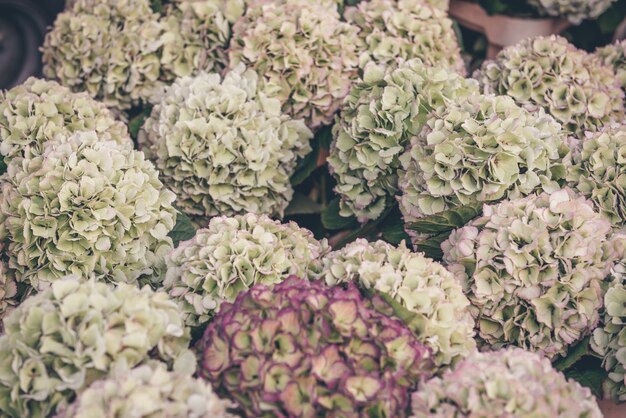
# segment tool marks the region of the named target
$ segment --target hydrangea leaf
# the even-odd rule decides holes
[[[327,126],[320,129],[315,135],[311,142],[312,151],[304,157],[298,160],[294,173],[290,179],[292,186],[298,185],[305,181],[318,166],[319,157],[322,150],[328,150],[330,143],[332,140],[331,127]]]
[[[404,229],[404,225],[401,216],[393,216],[393,213],[388,216],[385,219],[379,226],[379,231],[383,240],[391,244],[397,245],[401,242],[410,240],[409,236]]]
[[[289,205],[285,210],[285,216],[294,215],[299,215],[316,214],[322,212],[322,206],[316,202],[312,200],[307,196],[299,192],[295,192],[293,197]]]
[[[178,212],[176,222],[173,230],[167,235],[172,239],[174,247],[177,247],[180,241],[185,241],[191,239],[195,234],[196,230],[193,224],[188,216],[181,212]]]
[[[563,372],[566,377],[574,380],[583,386],[589,388],[598,399],[601,399],[603,395],[602,385],[607,378],[607,372],[601,367],[600,360],[593,357],[586,357],[580,362]]]
[[[441,260],[443,257],[443,252],[441,248],[441,244],[448,239],[450,235],[450,231],[443,233],[426,239],[420,240],[414,242],[414,248],[418,251],[424,252],[425,255],[435,260]]]
[[[148,106],[140,113],[131,119],[128,124],[129,133],[133,141],[137,141],[138,134],[145,121],[150,115],[152,107]]]
[[[421,233],[430,234],[438,234],[450,231],[463,226],[473,219],[480,215],[482,211],[482,204],[475,204],[462,206],[442,212],[436,215],[425,216],[407,225],[407,228]]]
[[[344,217],[340,215],[340,199],[335,197],[329,204],[322,212],[321,220],[324,227],[329,230],[337,230],[349,228],[354,226],[358,223],[354,216],[348,217]]]
[[[585,356],[594,354],[589,345],[590,341],[590,337],[587,337],[579,343],[568,351],[567,356],[556,359],[553,363],[553,365],[556,369],[560,371],[564,371],[570,368],[576,364],[580,360]]]

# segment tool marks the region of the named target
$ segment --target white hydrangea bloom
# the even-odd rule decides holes
[[[311,151],[309,142],[313,135],[301,120],[294,120],[281,112],[279,101],[258,88],[258,75],[253,71],[240,66],[226,74],[223,79],[217,74],[203,73],[197,76],[178,79],[168,90],[161,103],[155,107],[140,133],[140,143],[154,160],[165,183],[178,197],[177,206],[191,217],[204,217],[250,213],[265,214],[281,217],[293,194],[290,178],[295,169],[297,159]]]

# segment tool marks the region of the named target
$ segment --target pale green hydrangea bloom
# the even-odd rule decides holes
[[[567,189],[551,193],[543,193],[484,207],[482,216],[464,227],[452,232],[448,240],[442,244],[444,260],[462,283],[464,290],[472,305],[470,309],[476,321],[479,344],[494,349],[515,345],[530,351],[539,352],[549,358],[567,354],[567,350],[592,332],[599,320],[599,310],[602,305],[601,285],[611,265],[607,260],[603,243],[609,238],[612,231],[610,222],[594,211],[592,203]]]
[[[573,154],[573,163],[570,167],[567,179],[570,186],[592,201],[598,211],[605,215],[614,225],[626,225],[626,125],[612,125],[605,127],[602,131],[588,134]]]
[[[4,263],[0,262],[0,333],[2,332],[3,326],[1,322],[2,318],[12,310],[17,303],[15,299],[17,292],[17,283],[13,277],[9,276],[7,267]],[[4,244],[0,243],[0,254],[4,251]]]
[[[116,418],[121,417],[148,418],[235,418],[227,410],[233,406],[229,401],[220,399],[214,392],[209,383],[201,379],[197,379],[187,374],[168,371],[167,366],[161,362],[151,361],[133,369],[123,368],[113,371],[109,377],[96,381],[78,396],[77,400],[66,410],[58,414],[56,418]]]
[[[74,276],[56,280],[46,291],[28,298],[4,320],[5,334],[0,337],[0,409],[2,416],[18,418],[43,418],[66,406],[77,394],[98,378],[106,377],[110,371],[120,364],[133,367],[153,357],[171,362],[188,355],[189,332],[180,316],[177,306],[164,292],[153,292],[148,286],[142,289],[121,283],[117,287],[93,280],[77,280]]]
[[[402,304],[408,310],[416,315],[411,324],[420,342],[432,349],[436,366],[441,370],[457,362],[475,349],[474,332],[474,321],[468,309],[469,302],[453,275],[440,264],[431,260],[420,253],[414,253],[402,243],[398,248],[381,241],[370,243],[363,239],[359,239],[340,250],[332,252],[324,258],[324,267],[322,277],[328,285],[335,285],[352,281],[365,288],[379,291],[387,294]]]
[[[8,166],[8,173],[0,178],[0,263],[4,264],[3,281],[20,283],[24,294],[45,289],[52,281],[69,274],[85,275],[93,272],[99,279],[116,282],[143,283],[159,276],[159,271],[164,265],[163,257],[173,246],[168,234],[175,225],[174,194],[164,188],[153,165],[145,159],[142,152],[120,148],[116,143],[103,141],[93,132],[79,132],[62,142],[52,141],[45,143],[42,155],[29,159],[16,159]]]
[[[594,19],[598,17],[608,9],[615,0],[528,0],[528,3],[533,6],[543,15],[559,17],[565,17],[573,23],[578,24],[587,19]]]
[[[116,120],[105,106],[84,93],[75,93],[53,81],[47,81],[31,77],[22,84],[7,91],[0,91],[0,153],[7,165],[12,159],[19,157],[29,158],[41,154],[45,142],[54,139],[57,135],[66,136],[79,131],[95,131],[102,140],[112,140],[131,149],[133,145],[125,124]]]
[[[487,61],[473,76],[481,82],[485,93],[503,94],[513,97],[517,103],[532,111],[542,108],[562,124],[564,129],[572,135],[581,138],[586,131],[597,131],[605,124],[623,118],[623,93],[620,88],[620,84],[612,69],[602,64],[597,56],[578,49],[572,45],[564,38],[554,35],[549,37],[531,38],[509,47],[500,52],[494,61]]]
[[[341,197],[340,207],[342,216],[356,215],[361,222],[378,218],[390,202],[398,187],[399,156],[403,154],[411,139],[421,131],[431,111],[444,109],[452,104],[478,93],[478,85],[474,80],[466,79],[449,69],[428,67],[418,60],[410,60],[386,75],[383,68],[371,65],[366,68],[363,80],[356,83],[344,101],[342,111],[333,129],[333,140],[328,161],[330,170],[338,183],[335,190]]]
[[[329,125],[351,85],[358,75],[358,52],[361,48],[358,28],[341,21],[336,9],[305,0],[256,1],[255,7],[249,7],[244,17],[235,24],[229,54],[231,69],[242,62],[260,74],[260,86],[270,94],[275,95],[281,102],[282,110],[294,118],[303,118],[310,129],[316,129],[323,125]]]
[[[453,370],[448,370],[441,378],[437,377],[427,382],[412,398],[412,418],[451,418],[455,417],[526,418],[602,418],[602,414],[594,397],[589,389],[570,379],[566,379],[564,375],[553,368],[549,360],[538,355],[516,348],[510,348],[505,350],[481,353],[476,352],[464,360]]]
[[[562,160],[569,150],[566,144],[566,136],[557,122],[542,111],[531,113],[517,106],[511,98],[506,96],[486,96],[474,95],[461,104],[452,104],[431,113],[423,130],[412,138],[409,151],[399,158],[403,168],[399,171],[401,195],[398,199],[406,223],[464,205],[474,205],[480,202],[490,202],[527,195],[537,190],[559,190],[559,181],[565,178],[566,170]]]
[[[365,47],[359,58],[361,68],[371,61],[379,65],[395,66],[399,61],[419,58],[428,66],[448,66],[462,74],[466,71],[452,23],[445,11],[429,5],[422,0],[371,0],[361,2],[355,7],[347,7],[344,13],[346,20],[360,28],[359,34]]]
[[[279,101],[258,89],[258,74],[240,65],[221,79],[219,75],[203,73],[193,78],[184,77],[176,81],[168,90],[162,102],[154,108],[140,133],[140,141],[161,172],[163,180],[177,196],[177,206],[188,215],[194,217],[256,213],[282,217],[294,193],[289,180],[295,169],[297,159],[310,152],[311,133],[302,120],[294,120],[281,112]]]
[[[609,249],[612,250],[615,262],[611,270],[611,274],[607,277],[608,289],[604,297],[604,309],[602,319],[602,326],[594,330],[591,342],[591,348],[603,358],[603,365],[609,374],[607,379],[604,383],[604,394],[617,402],[626,401],[626,234],[624,230],[614,235],[608,243]]]
[[[182,242],[166,259],[167,271],[163,285],[172,298],[179,301],[183,317],[190,326],[198,326],[210,320],[218,310],[222,302],[232,302],[240,292],[247,290],[258,283],[269,284],[279,283],[290,275],[295,275],[302,278],[316,278],[322,271],[321,257],[327,254],[330,250],[325,239],[321,241],[316,240],[311,232],[292,222],[282,224],[263,215],[247,214],[233,217],[216,217],[211,219],[207,228],[198,230],[192,240]]]
[[[601,48],[598,48],[595,53],[606,66],[613,68],[619,81],[621,84],[623,90],[626,90],[626,40],[621,40]]]
[[[47,33],[43,49],[44,73],[46,77],[57,80],[74,91],[85,91],[108,106],[119,111],[124,111],[153,99],[163,90],[163,83],[160,77],[164,27],[159,20],[160,16],[152,11],[149,0],[78,0],[74,7],[58,15],[51,31]]]
[[[228,59],[226,51],[231,37],[231,25],[244,14],[244,0],[177,0],[167,6],[163,20],[165,31],[162,38],[163,42],[163,49],[161,59],[163,78],[172,81],[179,77],[195,75],[200,71],[210,71],[221,72],[228,64]]]

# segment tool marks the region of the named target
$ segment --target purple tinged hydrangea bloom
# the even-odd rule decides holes
[[[364,299],[352,283],[345,288],[329,287],[318,281],[310,282],[292,276],[276,286],[258,285],[239,295],[234,303],[225,303],[206,331],[201,342],[200,375],[212,382],[218,394],[231,396],[248,417],[405,417],[409,403],[409,394],[421,379],[429,376],[432,369],[432,354],[400,320],[392,317],[392,309],[378,295],[370,300]]]

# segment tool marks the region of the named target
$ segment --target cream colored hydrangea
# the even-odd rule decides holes
[[[609,122],[622,119],[624,114],[623,103],[624,95],[620,88],[620,84],[612,69],[602,64],[597,56],[576,48],[564,38],[554,35],[549,37],[531,38],[509,47],[500,52],[494,61],[487,61],[473,76],[481,82],[485,93],[508,95],[514,98],[517,103],[532,111],[542,108],[562,124],[565,130],[580,139],[586,131],[596,131]]]
[[[592,201],[597,210],[609,218],[615,225],[626,225],[626,125],[614,125],[605,127],[601,132],[589,133],[578,149],[573,153],[573,163],[569,169],[567,180],[570,186]]]
[[[591,348],[603,358],[603,365],[608,373],[608,378],[604,383],[604,393],[606,397],[618,402],[626,402],[626,231],[622,230],[614,235],[611,240],[607,242],[608,248],[615,262],[611,270],[611,274],[607,277],[608,287],[604,297],[604,309],[602,317],[602,326],[594,330],[591,340]]]
[[[165,254],[172,248],[172,241],[167,235],[175,225],[174,194],[164,188],[153,165],[143,157],[143,153],[119,147],[116,143],[103,141],[93,132],[79,132],[62,142],[45,142],[42,155],[31,159],[15,160],[8,167],[9,173],[0,178],[0,261],[4,266],[6,282],[17,282],[25,294],[46,288],[50,282],[69,274],[83,275],[93,272],[98,278],[109,281],[134,283],[138,281],[144,282],[157,277]]]
[[[400,157],[400,207],[406,223],[464,205],[474,205],[480,202],[490,202],[527,195],[537,190],[558,190],[560,181],[564,181],[566,170],[562,160],[569,150],[566,144],[566,136],[557,122],[542,111],[531,113],[517,106],[509,96],[483,96],[475,95],[459,105],[451,104],[445,108],[432,112],[423,130],[412,138],[409,151]]]
[[[322,277],[329,286],[349,282],[354,282],[363,287],[376,290],[390,295],[416,316],[410,325],[420,341],[432,349],[436,365],[441,369],[457,362],[475,349],[474,332],[474,321],[468,309],[469,303],[460,286],[451,273],[440,264],[431,260],[420,253],[414,253],[402,243],[398,248],[381,241],[370,243],[363,239],[359,239],[340,250],[332,252],[324,258],[324,267]]]
[[[427,67],[420,60],[410,60],[388,74],[380,67],[368,66],[361,81],[355,84],[346,98],[340,115],[333,129],[333,139],[328,160],[330,170],[337,181],[336,191],[341,198],[340,208],[342,216],[356,215],[361,222],[379,217],[386,205],[390,203],[398,187],[399,156],[404,153],[412,138],[420,132],[430,112],[443,109],[478,92],[477,82],[467,79],[448,69]]]
[[[587,19],[594,19],[598,17],[608,9],[615,0],[528,0],[529,4],[537,8],[540,14],[545,15],[559,17],[565,17],[573,23],[578,24]]]
[[[231,25],[244,14],[244,0],[179,0],[169,4],[165,10],[163,42],[163,49],[161,60],[163,78],[172,81],[179,77],[195,75],[200,71],[210,71],[221,72],[228,64],[227,49],[231,36]]]
[[[228,401],[220,399],[213,391],[209,383],[186,374],[168,371],[166,365],[160,362],[152,361],[130,370],[123,368],[113,372],[111,376],[97,381],[87,388],[69,408],[57,415],[57,418],[117,418],[122,417],[145,418],[235,418],[227,410],[233,405]]]
[[[46,36],[43,50],[44,76],[57,80],[74,91],[85,91],[111,108],[124,111],[153,99],[162,91],[161,64],[163,26],[159,21],[159,15],[152,11],[149,0],[78,0],[72,9],[59,14],[50,32]]]
[[[0,91],[0,154],[7,164],[13,159],[19,157],[33,157],[41,154],[45,142],[53,139],[58,135],[65,137],[74,132],[83,131],[95,131],[102,140],[112,140],[131,149],[133,145],[124,123],[115,120],[107,108],[84,93],[75,93],[53,81],[47,81],[31,77],[22,84],[6,91]]]
[[[602,414],[594,397],[589,389],[581,386],[578,382],[566,379],[564,375],[552,368],[550,361],[536,354],[515,348],[495,352],[475,353],[461,362],[454,370],[447,371],[441,378],[437,377],[427,382],[412,398],[412,418],[452,418],[456,417],[525,418],[602,418]]]
[[[2,318],[12,310],[17,303],[15,299],[17,292],[17,284],[14,278],[8,275],[8,269],[4,262],[0,262],[0,334],[3,330]],[[3,251],[4,244],[0,243],[0,253],[4,252]]]
[[[242,63],[259,72],[261,88],[277,96],[281,103],[283,111],[295,118],[303,118],[311,129],[330,124],[343,99],[347,94],[352,83],[358,76],[358,52],[361,48],[358,28],[341,21],[336,9],[305,0],[259,0],[254,7],[249,7],[244,17],[235,24],[229,53],[231,69]]]
[[[189,332],[181,318],[176,304],[163,292],[156,293],[147,287],[142,289],[124,284],[114,286],[93,280],[78,280],[73,276],[54,281],[49,289],[27,299],[4,320],[5,334],[0,337],[0,410],[3,417],[47,418],[58,408],[62,409],[81,391],[94,381],[107,375],[120,364],[133,367],[151,358],[157,358],[170,362],[188,354]]]
[[[429,5],[423,0],[370,0],[361,2],[355,7],[347,7],[344,15],[348,21],[360,28],[359,35],[366,49],[360,55],[360,66],[364,67],[369,62],[394,66],[400,61],[419,58],[428,66],[448,66],[461,73],[466,72],[455,32],[452,26],[452,22],[444,11]]]
[[[470,309],[477,325],[477,337],[482,346],[495,349],[510,346],[518,346],[526,350],[539,352],[549,358],[566,354],[569,348],[591,333],[598,323],[602,299],[601,285],[610,267],[603,244],[610,236],[612,230],[610,222],[594,211],[592,203],[567,189],[551,193],[543,193],[484,207],[482,217],[453,232],[442,246],[445,261],[456,275],[472,305]]]
[[[219,309],[222,302],[232,302],[239,293],[248,289],[257,283],[271,284],[279,283],[290,275],[296,275],[303,278],[315,278],[321,273],[322,267],[321,259],[329,250],[326,240],[319,241],[314,238],[312,233],[292,222],[284,224],[266,217],[248,214],[234,217],[216,217],[211,219],[207,228],[198,230],[192,240],[182,242],[166,259],[168,268],[163,285],[172,298],[180,302],[183,317],[189,325],[198,326],[208,321]]]
[[[606,66],[613,68],[619,81],[621,84],[623,90],[626,90],[626,40],[621,40],[601,48],[598,48],[595,53]]]
[[[176,81],[168,90],[162,102],[153,109],[140,134],[140,142],[154,160],[166,185],[177,194],[177,206],[191,217],[203,217],[249,213],[262,213],[281,217],[293,194],[289,178],[294,172],[297,159],[311,151],[309,141],[312,135],[302,120],[294,120],[280,112],[280,102],[258,89],[258,74],[239,65],[222,79],[219,75],[203,73],[194,78],[184,77]]]

